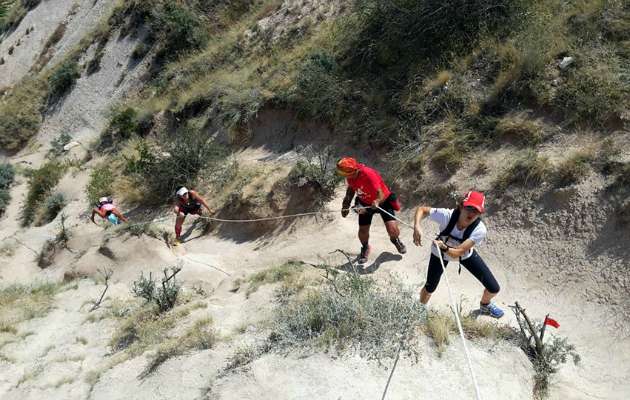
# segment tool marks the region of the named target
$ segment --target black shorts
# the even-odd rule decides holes
[[[372,219],[375,214],[380,214],[384,222],[393,221],[394,219],[395,211],[391,203],[395,198],[393,194],[392,194],[382,203],[380,207],[388,212],[386,213],[379,209],[375,209],[369,208],[365,209],[363,213],[359,215],[359,226],[366,226],[371,225]],[[360,207],[370,207],[370,204],[365,204],[357,197],[355,204]]]
[[[500,287],[493,274],[483,260],[475,250],[473,250],[473,254],[467,259],[461,261],[461,265],[465,268],[491,293],[499,293]],[[437,287],[443,272],[439,258],[435,255],[431,254],[429,263],[425,288],[429,293],[433,293]],[[444,267],[448,266],[448,261],[444,261]]]
[[[185,215],[192,214],[196,215],[200,215],[201,213],[201,204],[197,203],[196,203],[192,205],[178,205],[179,212],[183,213]]]

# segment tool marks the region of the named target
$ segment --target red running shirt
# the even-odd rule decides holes
[[[346,179],[349,187],[354,190],[360,201],[366,205],[372,205],[374,201],[378,199],[378,188],[383,192],[384,199],[388,198],[391,193],[379,173],[375,170],[366,166],[362,165],[359,168],[359,173],[356,178],[350,177]]]

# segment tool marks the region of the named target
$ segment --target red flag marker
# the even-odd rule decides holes
[[[555,320],[551,318],[547,317],[546,316],[544,323],[546,325],[547,325],[551,326],[555,328],[559,328],[560,324]]]

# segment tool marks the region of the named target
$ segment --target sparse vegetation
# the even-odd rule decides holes
[[[66,205],[66,200],[62,193],[55,193],[47,196],[39,210],[37,215],[35,219],[35,224],[39,226],[44,225],[54,220],[59,213]]]
[[[49,77],[48,80],[49,87],[48,98],[50,104],[55,103],[67,94],[74,85],[77,79],[81,76],[77,62],[71,59],[64,62],[55,69]]]
[[[530,146],[538,144],[542,140],[543,134],[541,126],[530,119],[526,116],[522,115],[515,115],[513,116],[507,116],[501,119],[497,124],[495,129],[496,133],[500,139],[505,140],[512,141],[516,144],[523,146]]]
[[[182,185],[189,187],[194,187],[199,173],[209,165],[219,162],[225,158],[225,150],[218,144],[211,139],[193,130],[184,130],[173,138],[165,137],[160,146],[147,140],[139,141],[136,150],[136,156],[127,158],[125,173],[131,176],[138,186],[144,188],[145,197],[144,202],[162,202],[171,198],[176,188]]]
[[[495,189],[500,192],[505,190],[511,186],[517,185],[526,186],[539,185],[545,181],[549,176],[551,172],[551,164],[547,158],[538,156],[534,151],[528,151],[515,160],[509,167],[500,174],[494,184]]]
[[[35,218],[37,211],[50,192],[57,184],[62,177],[65,171],[65,165],[51,160],[38,169],[34,170],[28,172],[29,180],[29,188],[21,216],[21,221],[23,226],[27,226],[31,224]]]
[[[65,131],[58,136],[50,142],[51,146],[50,153],[53,157],[57,157],[61,156],[64,152],[64,146],[65,146],[72,141],[72,136]]]
[[[36,134],[39,129],[42,119],[41,110],[43,109],[46,92],[45,84],[38,80],[26,78],[19,83],[7,94],[0,99],[0,148],[11,153],[17,152]]]
[[[368,358],[394,357],[400,347],[401,351],[413,356],[418,354],[413,337],[414,329],[422,325],[426,318],[425,311],[418,301],[413,299],[413,293],[404,287],[393,277],[382,283],[377,283],[373,279],[353,273],[342,273],[330,271],[331,277],[327,284],[314,289],[303,296],[282,302],[276,309],[271,338],[274,345],[280,348],[314,346],[341,351],[355,348]]]
[[[580,151],[571,155],[557,166],[554,172],[555,183],[559,186],[566,186],[577,183],[585,177],[589,171],[590,165],[594,158],[593,154],[587,151]]]
[[[249,285],[246,294],[248,296],[258,290],[262,285],[280,282],[287,284],[295,281],[302,271],[303,263],[293,262],[289,262],[278,266],[276,266],[252,275],[247,279]]]
[[[308,186],[314,189],[314,200],[316,204],[321,206],[327,201],[331,199],[334,194],[335,189],[342,179],[336,174],[335,160],[335,155],[331,146],[328,146],[318,151],[309,146],[301,151],[304,159],[299,160],[289,174],[289,182],[294,185],[300,187]]]
[[[147,303],[154,303],[160,312],[164,312],[170,310],[175,306],[181,287],[181,286],[176,280],[176,275],[181,271],[181,267],[171,267],[169,273],[169,268],[165,268],[163,271],[164,276],[161,280],[161,284],[157,288],[157,282],[153,278],[151,272],[146,278],[142,272],[139,280],[133,282],[132,293],[136,296],[145,299]]]
[[[14,180],[15,174],[14,167],[10,164],[0,164],[0,217],[3,215],[7,208],[11,199],[10,194],[10,188]]]
[[[160,344],[156,351],[150,358],[148,364],[140,376],[146,376],[155,371],[158,367],[169,359],[175,357],[182,355],[191,350],[205,350],[213,347],[217,340],[215,332],[211,327],[213,321],[209,318],[197,320],[190,329],[181,336],[172,338]]]
[[[103,164],[93,169],[90,174],[90,179],[88,184],[86,187],[86,193],[90,206],[95,205],[100,197],[112,195],[112,184],[114,180],[114,175],[109,164]]]
[[[49,282],[39,283],[28,286],[24,285],[12,285],[4,287],[0,289],[0,325],[5,327],[4,331],[13,330],[18,323],[35,318],[39,318],[45,316],[52,308],[55,295],[66,288],[65,285]]]

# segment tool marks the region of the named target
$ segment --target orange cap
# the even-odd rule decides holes
[[[359,168],[359,164],[354,158],[350,157],[344,157],[337,161],[337,170],[338,174],[342,176],[347,177],[355,173]]]

